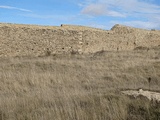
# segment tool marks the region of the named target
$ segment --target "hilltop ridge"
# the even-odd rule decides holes
[[[146,47],[148,48],[160,45],[160,31],[156,30],[147,30],[135,28],[117,24],[110,29],[112,30],[103,30],[101,29],[82,26],[72,25],[66,25],[62,24],[61,26],[46,26],[32,25],[12,24],[4,23],[0,23],[0,48],[1,48],[0,52],[0,56],[39,56],[47,54],[45,53],[54,54],[68,54],[74,51],[80,54],[85,54],[92,53],[103,50],[110,51],[116,51],[133,50],[138,47]]]

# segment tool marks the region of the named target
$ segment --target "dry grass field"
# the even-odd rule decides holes
[[[60,55],[37,57],[28,56],[24,57],[0,58],[0,120],[160,120],[160,103],[153,102],[143,97],[140,97],[136,99],[122,94],[120,90],[131,89],[137,89],[141,88],[145,89],[149,89],[148,77],[151,77],[150,89],[154,91],[160,91],[160,46],[148,49],[140,47],[133,51],[123,51],[119,52],[101,51],[92,54],[84,55],[75,54],[67,55]]]

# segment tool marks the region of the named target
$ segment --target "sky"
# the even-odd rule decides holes
[[[133,27],[147,29],[160,29],[160,0],[0,0],[0,22],[5,23],[31,24],[43,25],[58,26],[62,24],[68,24],[88,26],[93,27],[105,29],[110,29],[116,24],[120,24]]]

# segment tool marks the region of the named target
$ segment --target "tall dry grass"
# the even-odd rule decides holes
[[[156,106],[144,98],[136,100],[123,95],[120,91],[123,89],[137,89],[139,88],[148,89],[148,77],[152,78],[150,89],[153,90],[160,91],[160,50],[158,47],[147,50],[141,50],[117,52],[110,52],[104,51],[88,55],[60,55],[45,57],[26,57],[4,58],[0,58],[0,120],[128,120],[156,119],[160,113],[160,109],[154,107]]]

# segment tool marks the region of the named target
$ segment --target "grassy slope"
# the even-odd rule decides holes
[[[101,51],[94,54],[88,55],[55,56],[35,58],[31,57],[15,58],[0,58],[0,120],[127,120],[125,119],[131,120],[156,119],[156,117],[160,115],[160,105],[150,102],[144,98],[136,100],[123,95],[120,92],[121,89],[137,89],[139,88],[148,89],[148,83],[147,78],[151,76],[151,89],[153,90],[160,91],[160,47],[159,47],[148,50],[138,50],[127,52],[128,51],[120,52],[109,52]]]

